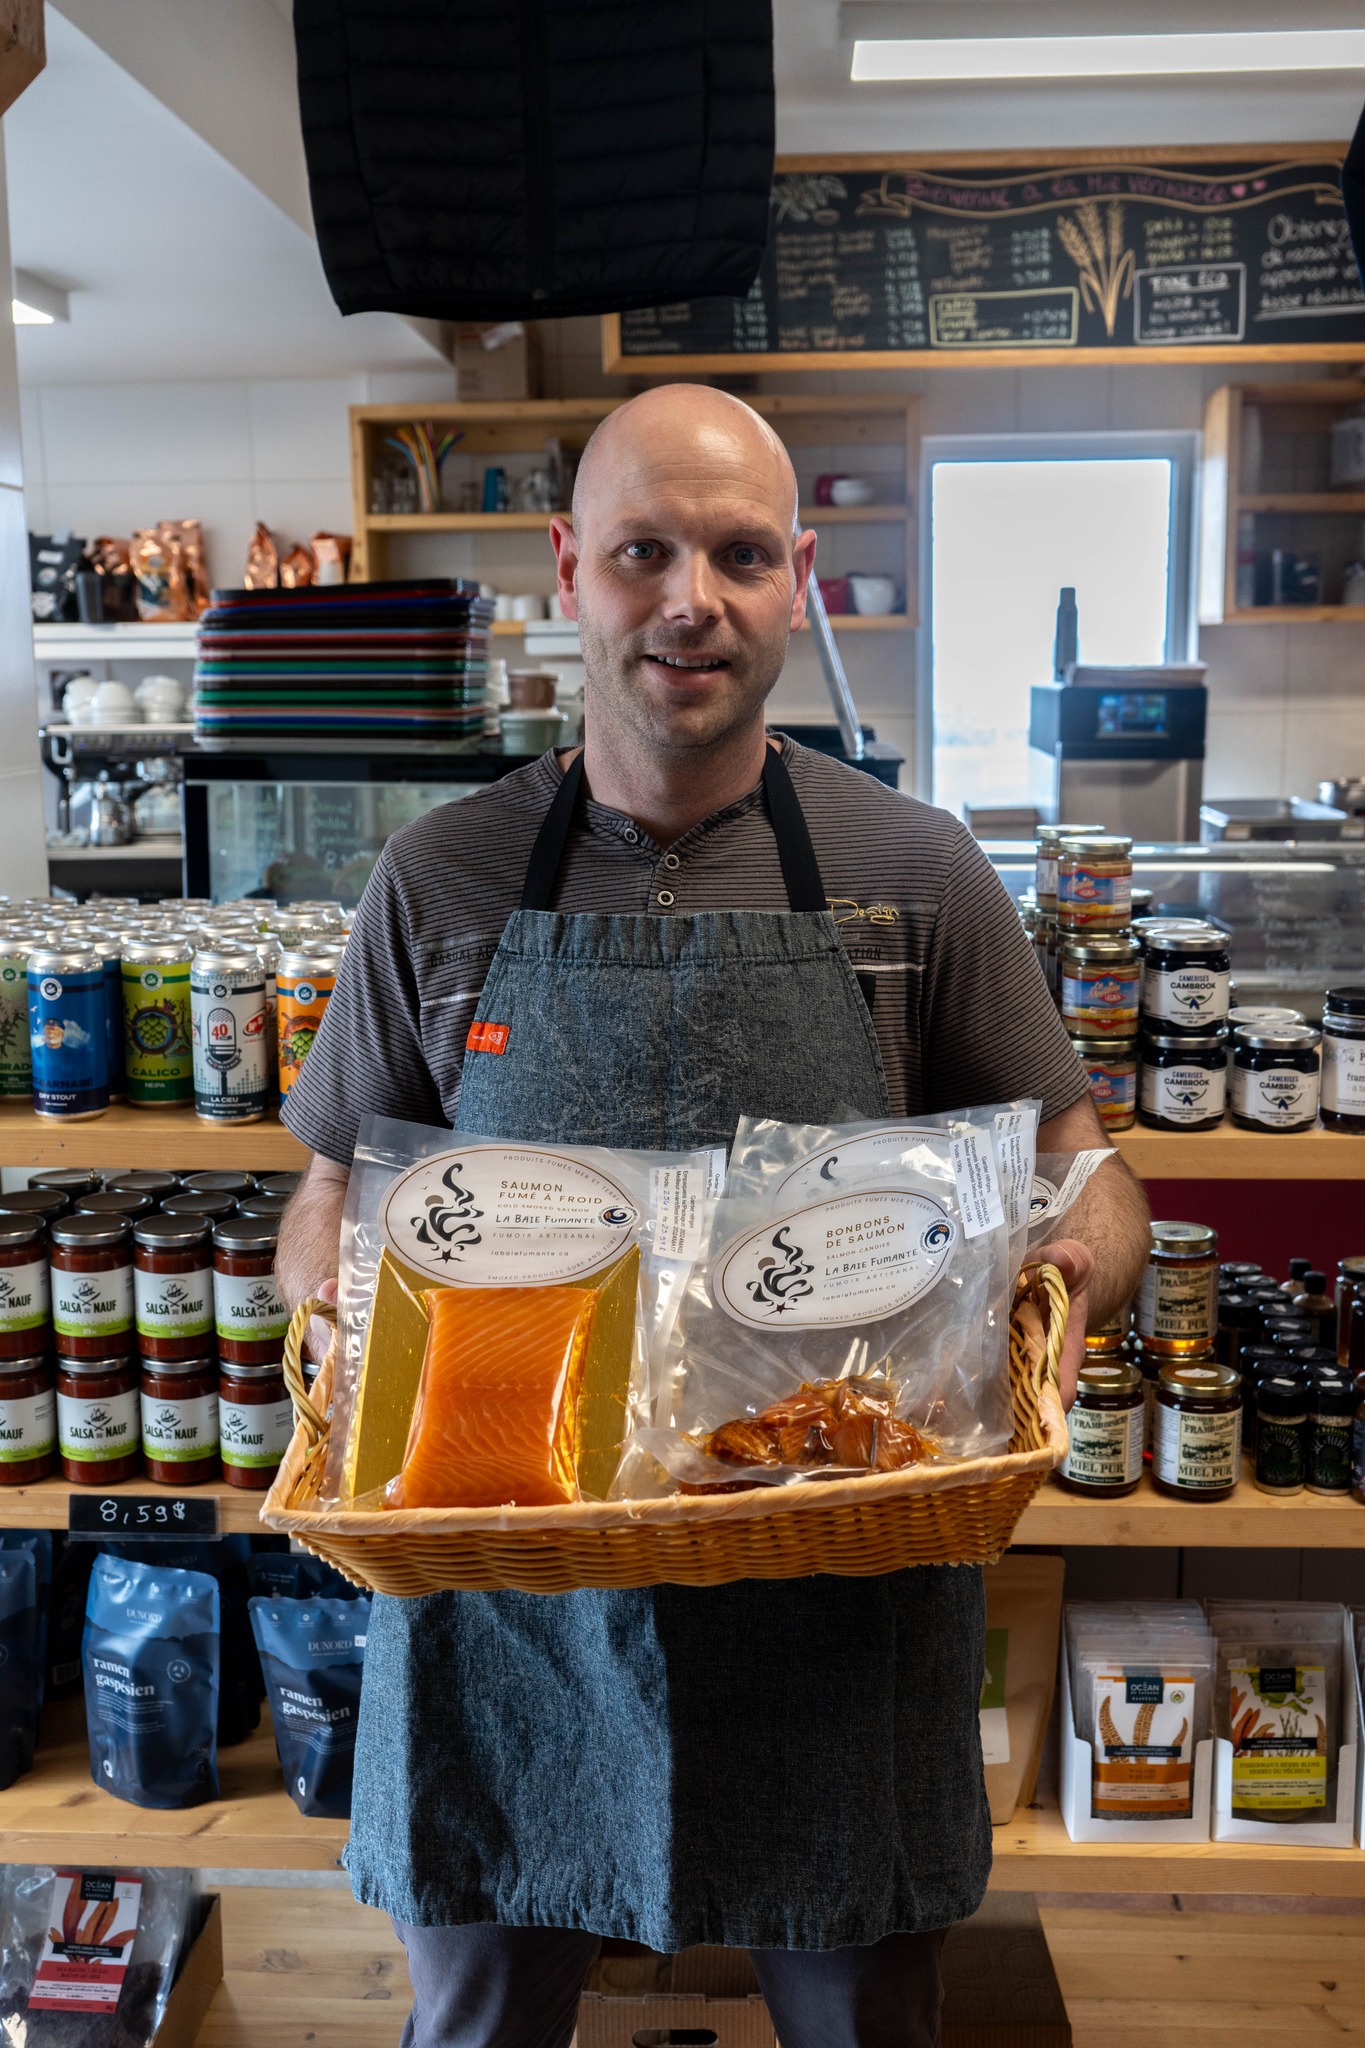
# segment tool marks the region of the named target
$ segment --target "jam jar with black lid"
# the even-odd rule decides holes
[[[139,1192],[149,1194],[157,1204],[178,1191],[181,1184],[181,1175],[168,1170],[150,1169],[133,1169],[105,1177],[104,1191],[120,1194]]]
[[[66,1215],[50,1224],[50,1276],[54,1337],[57,1351],[67,1357],[102,1359],[131,1349],[134,1329],[134,1300],[131,1226],[125,1216]]]
[[[212,1349],[214,1328],[213,1263],[210,1220],[200,1216],[169,1216],[159,1213],[141,1219],[134,1227],[134,1286],[138,1347],[144,1358],[171,1361],[199,1358]]]
[[[206,1190],[199,1192],[189,1193],[182,1191],[165,1199],[161,1205],[161,1213],[165,1215],[196,1216],[216,1223],[235,1214],[237,1206],[235,1198],[228,1194]]]
[[[285,1385],[281,1362],[247,1366],[222,1357],[219,1366],[219,1412],[223,1475],[228,1484],[247,1490],[268,1491],[291,1439],[294,1425],[293,1407]]]
[[[227,1194],[235,1201],[240,1201],[256,1190],[255,1177],[246,1171],[220,1169],[197,1171],[184,1176],[181,1190],[182,1194]]]
[[[1222,1122],[1226,1105],[1227,1067],[1226,1041],[1221,1033],[1175,1034],[1146,1031],[1139,1042],[1139,1079],[1138,1114],[1145,1125],[1170,1132],[1198,1132],[1216,1129]]]
[[[28,1188],[60,1192],[70,1200],[79,1195],[97,1191],[102,1185],[101,1175],[93,1169],[68,1167],[43,1169],[29,1175]]]
[[[1233,1122],[1241,1128],[1259,1131],[1300,1132],[1312,1128],[1318,1119],[1320,1075],[1319,1032],[1307,1026],[1243,1027],[1234,1034],[1231,1088]]]
[[[0,1215],[38,1217],[45,1223],[69,1211],[69,1201],[60,1191],[42,1189],[12,1190],[0,1196]]]
[[[44,1220],[39,1216],[0,1216],[0,1358],[28,1358],[47,1348],[51,1332],[51,1305],[49,1275],[49,1250]]]
[[[1329,988],[1325,993],[1322,1023],[1320,1116],[1325,1129],[1365,1135],[1365,986]]]
[[[1142,1015],[1155,1031],[1165,1035],[1178,1031],[1205,1033],[1226,1023],[1229,1007],[1230,966],[1227,935],[1212,926],[1192,925],[1169,925],[1150,931],[1145,942],[1142,977]]]

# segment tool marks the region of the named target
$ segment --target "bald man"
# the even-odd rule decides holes
[[[579,622],[585,670],[585,748],[544,758],[390,838],[367,888],[323,1029],[282,1114],[315,1156],[280,1237],[285,1295],[334,1294],[342,1202],[360,1120],[369,1113],[506,1141],[673,1150],[729,1145],[740,1113],[826,1124],[1039,1096],[1045,1150],[1104,1144],[1084,1079],[1003,888],[963,826],[765,728],[764,708],[803,616],[816,536],[799,530],[793,468],[772,430],[738,400],[695,386],[648,391],[608,416],[583,453],[571,521],[551,521],[562,609]],[[671,1952],[700,1942],[747,1947],[784,2048],[934,2048],[942,1931],[980,1903],[991,1856],[978,1733],[984,1602],[977,1570],[923,1568],[888,1575],[556,1595],[462,1594],[375,1600],[369,1631],[348,1865],[357,1897],[389,1911],[406,1946],[415,1995],[403,2048],[568,2048],[581,1988],[605,1936]],[[1072,1378],[1086,1318],[1105,1320],[1134,1290],[1146,1251],[1145,1206],[1118,1167],[1098,1176],[1070,1237],[1050,1250],[1073,1284]]]

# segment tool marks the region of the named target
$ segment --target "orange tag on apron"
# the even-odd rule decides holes
[[[510,1034],[510,1027],[506,1024],[476,1021],[471,1025],[465,1046],[468,1052],[482,1052],[501,1054],[505,1052]]]

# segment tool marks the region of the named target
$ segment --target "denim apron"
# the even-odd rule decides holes
[[[934,1930],[974,1912],[984,1890],[991,1855],[978,1732],[983,1636],[982,1575],[974,1568],[921,1567],[887,1575],[558,1594],[457,1593],[373,1600],[358,1734],[349,1868],[357,1897],[407,1923],[574,1927],[671,1951],[696,1943],[813,1949],[872,1943],[893,1930]],[[741,1112],[796,1121],[842,1121],[890,1114],[872,1020],[828,910],[813,847],[785,764],[768,748],[763,781],[791,910],[666,917],[551,913],[548,906],[582,786],[581,755],[565,776],[534,847],[521,908],[508,919],[475,1019],[509,1026],[504,1053],[467,1055],[459,1110],[461,1129],[513,1140],[676,1149],[730,1144]]]

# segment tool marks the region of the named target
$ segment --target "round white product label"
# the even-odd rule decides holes
[[[1034,1174],[1029,1202],[1029,1220],[1031,1224],[1042,1220],[1054,1212],[1060,1193],[1058,1186],[1042,1175]]]
[[[49,1388],[35,1395],[0,1400],[0,1463],[22,1462],[52,1452],[56,1442],[56,1406],[54,1392]]]
[[[760,1327],[789,1328],[876,1321],[902,1310],[929,1291],[945,1273],[957,1245],[957,1225],[938,1203],[925,1195],[898,1190],[864,1190],[793,1211],[733,1238],[716,1258],[711,1284],[717,1304],[736,1321]]]
[[[478,1145],[425,1158],[397,1178],[382,1201],[378,1221],[387,1245],[403,1262],[452,1286],[528,1286],[570,1281],[594,1273],[631,1246],[641,1219],[629,1191],[608,1175],[561,1152],[533,1147]]]
[[[908,1125],[870,1132],[841,1145],[812,1156],[791,1169],[777,1184],[775,1197],[796,1202],[826,1197],[878,1170],[878,1161],[884,1166],[888,1153],[921,1137],[943,1135],[937,1131]]]

